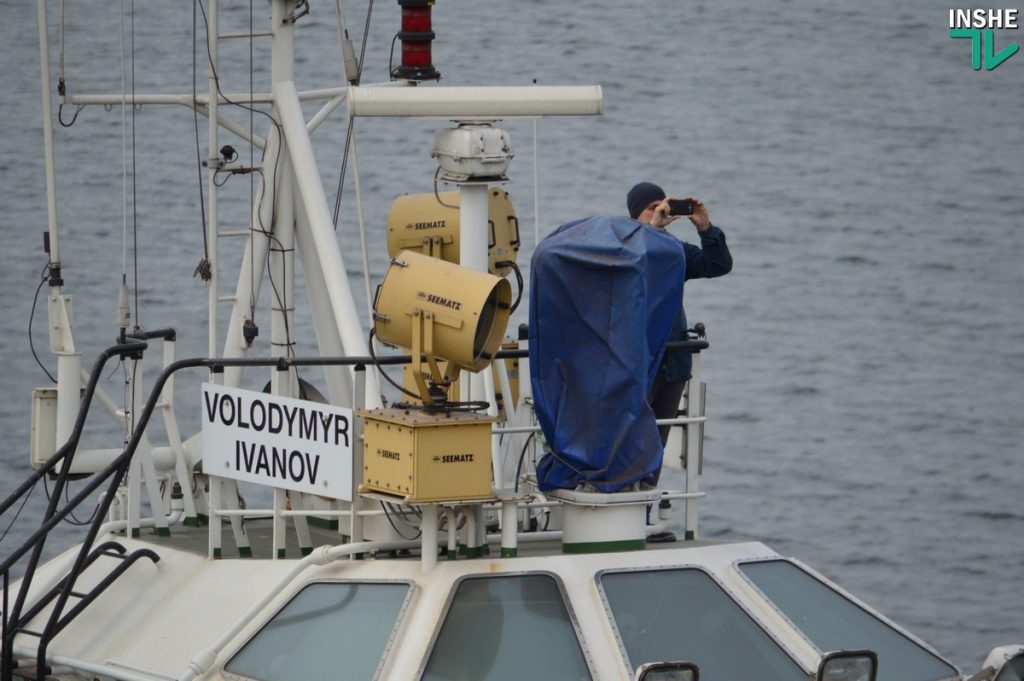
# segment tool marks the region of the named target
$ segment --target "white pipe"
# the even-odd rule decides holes
[[[514,404],[512,392],[508,375],[506,360],[502,359],[497,359],[494,364],[495,373],[497,373],[498,379],[498,385],[503,396],[503,405],[505,413],[505,423],[518,422],[518,412],[517,405]],[[495,432],[502,432],[496,429]]]
[[[686,435],[687,448],[686,454],[685,491],[692,494],[699,491],[699,472],[698,454],[701,443],[700,427],[687,428]],[[686,414],[690,418],[702,418],[702,407],[700,373],[700,360],[699,355],[695,355],[693,360],[692,373],[688,388]],[[685,503],[685,539],[698,539],[699,507],[699,497],[688,497]]]
[[[144,674],[125,669],[117,669],[113,667],[94,663],[63,655],[48,652],[45,659],[52,665],[59,665],[86,672],[90,676],[96,676],[100,678],[110,678],[119,681],[162,681],[168,677],[157,674]],[[36,658],[38,652],[30,647],[15,645],[14,650],[15,655]]]
[[[353,371],[354,381],[352,401],[353,409],[353,428],[356,435],[352,450],[352,461],[351,478],[352,484],[350,508],[352,512],[350,516],[349,535],[350,541],[363,541],[364,529],[362,505],[363,501],[358,492],[358,486],[363,478],[364,458],[364,439],[362,435],[364,427],[364,418],[357,413],[365,405],[365,385],[366,373],[365,368],[361,371]]]
[[[505,427],[495,427],[493,432],[501,434],[512,434],[534,432],[540,432],[540,426],[509,426]]]
[[[350,517],[353,511],[346,509],[293,509],[277,511],[281,516],[289,517],[296,516]],[[267,517],[276,512],[271,508],[261,509],[247,508],[245,509],[222,509],[215,512],[218,517],[239,517],[252,518]],[[375,516],[384,516],[388,513],[382,510],[366,509],[358,512],[358,516],[362,517]]]
[[[484,184],[465,184],[460,187],[460,265],[479,272],[488,272],[488,225],[489,213],[488,186]],[[463,400],[478,400],[482,399],[493,400],[493,396],[484,393],[484,378],[478,373],[463,372],[460,388]]]
[[[358,160],[356,132],[354,124],[352,128],[351,146],[353,169],[353,179],[356,201],[357,220],[360,240],[360,248],[363,270],[363,277],[367,309],[367,319],[372,329],[373,323],[373,298],[371,293],[370,276],[370,270],[363,202],[361,188],[361,180]],[[373,367],[375,373],[378,367]]]
[[[699,417],[684,417],[660,419],[655,420],[657,425],[677,425],[706,422],[706,417],[703,416]],[[501,434],[509,434],[533,432],[538,432],[541,430],[540,426],[505,426],[494,428],[493,432]]]
[[[307,132],[311,133],[315,131],[320,125],[346,98],[344,94],[335,97],[327,101],[321,108],[310,120],[307,124]]]
[[[174,374],[170,374],[166,382],[162,394],[164,424],[173,460],[172,465],[182,488],[183,498],[183,506],[186,517],[197,518],[197,511],[194,497],[192,491],[192,477],[188,463],[174,409]],[[173,363],[175,358],[175,341],[165,341],[163,363],[165,369]],[[162,447],[155,447],[152,453],[155,462],[161,467]]]
[[[264,149],[266,145],[265,139],[225,116],[217,114],[217,120],[219,125],[243,139],[246,142],[250,142],[260,149]],[[192,102],[182,102],[188,108],[193,109],[208,119],[210,115],[207,107],[202,105],[197,105],[193,106]]]
[[[447,545],[447,549],[449,557],[453,557],[457,554],[458,544],[458,539],[457,516],[455,509],[450,507],[445,507],[444,510],[446,521],[446,530],[448,538]]]
[[[219,253],[218,234],[219,228],[218,195],[219,191],[212,168],[207,167],[208,208],[207,213],[207,246],[211,268],[211,279],[207,282],[208,294],[208,356],[212,357],[216,356],[219,348]],[[218,60],[219,0],[209,0],[207,48],[209,52],[208,75],[209,102],[208,129],[208,159],[218,158],[218,90],[217,79]]]
[[[520,533],[517,538],[518,543],[528,543],[550,541],[561,541],[563,534],[562,530],[551,530],[544,531]],[[501,534],[496,533],[486,535],[486,540],[487,544],[494,543],[501,541]]]
[[[540,229],[539,196],[540,187],[539,184],[539,165],[538,142],[538,119],[533,119],[533,151],[534,161],[533,165],[534,177],[534,247],[536,247],[540,240]]]
[[[95,388],[94,396],[116,421],[123,426],[125,420],[123,412],[110,396],[98,385]],[[89,373],[83,368],[80,373],[81,379],[83,384],[87,384],[90,378]]]
[[[199,105],[206,106],[211,101],[222,103],[247,104],[270,103],[274,102],[272,93],[253,93],[252,98],[248,92],[240,93],[228,92],[220,96],[215,92],[213,96],[205,95],[198,95],[193,99],[192,94],[129,94],[121,95],[85,94],[69,95],[61,98],[61,104],[81,106],[96,105],[107,107],[126,105],[181,105],[190,106],[193,101]],[[347,86],[302,91],[298,92],[299,101],[327,101],[346,94]],[[387,84],[379,84],[372,87],[383,87]]]
[[[62,349],[57,350],[57,396],[56,443],[58,448],[64,445],[71,437],[81,404],[81,353],[75,352],[73,344],[69,351]],[[68,342],[71,338],[71,332],[70,321],[66,315],[60,315],[57,322],[63,325],[67,325],[62,334]]]
[[[421,507],[422,514],[420,527],[421,535],[421,569],[425,574],[436,566],[438,555],[438,529],[439,521],[437,504],[426,504]]]
[[[334,321],[346,355],[369,355],[366,340],[363,336],[359,318],[335,236],[334,229],[312,147],[304,122],[294,83],[290,81],[277,81],[273,86],[276,101],[287,141],[287,147],[294,169],[299,190],[326,286],[326,293],[332,309]],[[367,375],[367,406],[378,406],[371,401],[378,401],[380,393],[375,376]]]
[[[351,87],[348,102],[349,115],[357,116],[456,118],[480,118],[491,119],[521,116],[562,115],[598,115],[602,113],[602,91],[600,86],[586,86],[463,87],[422,86],[413,88],[381,88],[369,86]]]
[[[509,557],[514,556],[517,551],[518,527],[518,504],[513,500],[504,500],[501,506],[501,552],[503,557]]]
[[[271,356],[276,358],[292,356],[295,342],[294,299],[295,270],[294,247],[295,238],[294,221],[293,184],[288,161],[284,159],[280,164],[281,182],[277,194],[278,213],[272,228],[274,242],[270,248],[270,271],[273,284],[271,288]],[[272,387],[274,394],[294,398],[298,398],[296,370],[291,366],[285,374],[287,381],[281,386],[282,372],[272,369]]]
[[[492,431],[491,436],[492,466],[493,486],[498,489],[503,489],[505,485],[502,471],[501,448],[501,435]],[[495,419],[498,413],[495,386],[494,373],[489,366],[479,373],[483,379],[483,393],[488,401],[486,414]]]
[[[296,241],[303,269],[308,304],[311,312],[318,351],[323,356],[341,356],[345,354],[337,325],[333,323],[331,306],[327,296],[326,284],[322,275],[311,228],[301,201],[296,203],[297,224]],[[334,405],[347,406],[352,404],[353,386],[353,376],[355,372],[345,367],[334,365],[326,365],[322,368],[326,383],[328,400]],[[378,395],[375,406],[380,406],[380,401]]]

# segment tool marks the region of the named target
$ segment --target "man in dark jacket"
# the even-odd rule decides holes
[[[706,206],[700,200],[691,198],[694,207],[689,219],[696,228],[700,239],[700,246],[681,241],[685,255],[685,269],[684,280],[719,277],[731,271],[732,259],[723,231],[711,224]],[[657,419],[675,418],[685,385],[691,375],[692,358],[690,353],[683,350],[667,350],[648,399]],[[659,186],[649,182],[641,182],[629,190],[627,197],[627,207],[632,218],[660,229],[665,228],[681,216],[670,214],[669,199]],[[685,340],[687,325],[684,309],[681,305],[668,342]],[[663,446],[667,441],[670,426],[660,426],[660,432]]]

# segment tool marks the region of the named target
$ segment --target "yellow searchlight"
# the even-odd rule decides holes
[[[364,420],[364,457],[360,492],[393,496],[405,503],[424,503],[491,498],[491,434],[494,418],[462,411],[463,404],[447,404],[445,387],[461,368],[476,372],[488,367],[500,346],[511,311],[511,286],[505,279],[483,272],[478,272],[406,249],[394,257],[374,300],[374,334],[385,343],[412,348],[412,369],[425,409],[396,408],[361,411]],[[439,368],[439,359],[448,361],[444,376]]]
[[[382,342],[412,349],[412,369],[424,403],[435,403],[425,382],[422,360],[425,356],[434,384],[444,385],[462,368],[476,373],[489,365],[500,346],[511,311],[511,286],[506,280],[491,274],[475,271],[406,249],[394,257],[374,301],[374,333]],[[445,375],[439,369],[437,359],[449,361]]]
[[[400,196],[392,203],[387,220],[387,245],[389,257],[394,257],[402,250],[412,250],[453,263],[460,262],[460,228],[459,191]],[[488,190],[488,271],[504,278],[512,271],[520,245],[519,224],[507,192],[493,187]]]

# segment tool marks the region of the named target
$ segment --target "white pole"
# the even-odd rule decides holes
[[[351,506],[349,542],[359,542],[364,541],[363,518],[360,512],[363,506],[362,499],[358,492],[358,488],[363,478],[364,444],[363,436],[364,426],[364,419],[355,412],[353,416],[354,426],[352,477]],[[365,393],[365,382],[366,372],[365,367],[355,367],[354,376],[354,386],[352,402],[353,410],[357,411],[364,407]]]
[[[286,158],[280,168],[282,177],[278,193],[278,214],[272,228],[274,243],[270,246],[271,276],[271,357],[287,357],[293,355],[295,325],[294,318],[294,244],[295,240],[293,186],[289,165]],[[296,370],[292,367],[283,373],[272,369],[273,394],[298,398]]]
[[[308,135],[294,83],[290,81],[277,81],[272,85],[286,139],[289,156],[293,165],[299,191],[313,241],[313,245],[326,286],[326,292],[333,314],[333,318],[346,354],[368,356],[368,348],[348,281],[346,269],[340,253],[311,142]],[[371,373],[367,378],[367,404],[379,398],[379,389],[375,376]]]
[[[539,243],[540,239],[539,188],[539,165],[538,142],[538,125],[539,119],[535,118],[533,121],[533,151],[534,161],[533,165],[534,177],[534,248]]]
[[[488,186],[484,184],[463,184],[460,190],[460,265],[473,270],[483,272],[488,272]],[[474,374],[463,372],[460,388],[460,400],[492,399],[493,396],[486,396],[484,390],[484,379],[481,373]]]
[[[421,509],[422,516],[421,527],[421,568],[423,573],[427,573],[436,566],[438,555],[438,542],[439,510],[437,504],[422,504]]]
[[[81,354],[77,352],[74,343],[70,296],[61,296],[61,286],[59,278],[51,280],[50,303],[48,307],[51,332],[51,350],[58,355],[57,380],[58,401],[57,406],[56,441],[57,447],[63,446],[70,436],[79,410],[81,385]],[[45,0],[37,0],[37,13],[40,51],[42,103],[42,114],[47,195],[50,265],[60,271],[59,231],[55,174],[55,162],[50,89],[50,65],[48,51],[47,15]]]
[[[694,495],[685,499],[685,539],[694,540],[698,538],[698,519],[699,498],[695,495],[699,490],[699,451],[701,444],[701,435],[702,423],[688,423],[686,430],[686,467],[685,478],[686,482],[685,493]],[[700,374],[700,355],[696,353],[692,355],[692,375],[690,379],[686,401],[686,417],[691,418],[703,416]]]
[[[47,192],[48,225],[50,244],[50,260],[55,265],[60,265],[60,256],[58,238],[59,234],[55,174],[55,156],[54,151],[50,85],[50,64],[48,52],[48,41],[46,0],[37,0],[37,8],[40,54],[42,97],[42,115],[45,161],[45,173]],[[59,286],[51,290],[54,295],[59,294]]]
[[[210,357],[216,356],[219,348],[219,260],[218,237],[219,226],[218,203],[218,190],[213,169],[207,167],[208,215],[207,244],[211,267],[211,278],[208,284],[208,352]],[[219,103],[217,78],[218,50],[218,25],[219,0],[210,0],[208,6],[208,48],[209,52],[208,77],[209,102],[208,107],[208,159],[218,158],[218,107]]]
[[[316,256],[312,231],[301,202],[295,203],[297,221],[296,242],[303,269],[308,304],[311,310],[318,351],[322,356],[340,356],[345,353],[337,327],[332,320],[332,308],[326,294],[326,284],[320,270],[320,263]],[[340,366],[324,366],[323,371],[327,389],[327,396],[331,403],[340,406],[347,406],[352,404],[353,379],[348,368]],[[373,406],[380,406],[379,394]]]
[[[501,557],[516,557],[517,553],[518,525],[518,505],[514,499],[506,499],[502,501],[501,510]]]

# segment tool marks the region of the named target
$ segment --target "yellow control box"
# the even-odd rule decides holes
[[[363,478],[360,491],[372,491],[395,495],[410,503],[452,501],[486,498],[492,496],[491,473],[491,432],[494,418],[466,412],[438,413],[391,408],[357,412],[364,418]]]

